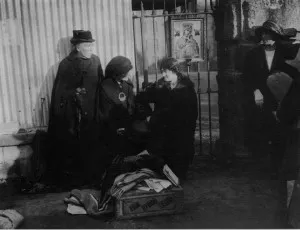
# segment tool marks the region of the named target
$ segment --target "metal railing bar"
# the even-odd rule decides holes
[[[165,14],[149,15],[144,15],[143,17],[145,18],[158,17],[176,16],[180,17],[182,16],[186,16],[193,15],[195,16],[203,14],[204,15],[211,15],[214,13],[210,12],[197,12],[193,13],[183,13],[171,14],[173,13],[169,14]],[[133,19],[137,18],[141,18],[143,16],[134,15],[133,14]]]
[[[211,95],[210,90],[211,92],[210,79],[210,68],[209,51],[210,51],[208,45],[208,14],[205,14],[205,35],[206,53],[206,61],[207,73],[208,89],[209,89],[207,93],[208,93],[208,100],[209,118],[209,153],[211,156],[212,152],[212,128],[211,109]],[[203,11],[207,12],[207,0],[205,0],[205,10]]]
[[[145,52],[144,35],[144,27],[143,29],[144,23],[144,16],[145,18],[143,4],[141,1],[141,21],[140,19],[141,27],[141,42],[142,48],[143,64],[144,81],[144,84],[147,84],[148,82],[148,66],[146,66]]]
[[[136,82],[137,94],[139,91],[139,76],[138,72],[137,59],[136,55],[137,49],[136,41],[135,30],[135,24],[133,19],[133,35],[134,39],[133,37],[134,47],[134,53],[135,63],[136,73],[135,71]]]
[[[211,110],[211,96],[210,79],[210,69],[209,52],[209,48],[207,48],[207,73],[208,87],[207,91],[208,99],[209,118],[209,131],[210,147],[210,155],[212,152],[212,127]]]
[[[202,116],[201,101],[201,96],[202,92],[201,94],[200,79],[200,62],[198,62],[198,72],[197,76],[198,88],[197,92],[198,96],[198,114],[199,130],[199,142],[200,140],[199,144],[200,154],[204,153],[203,152],[202,135],[202,127],[201,120]]]
[[[164,15],[166,15],[169,13],[165,10],[165,6],[164,5],[164,10],[163,14],[164,20],[164,25],[165,41],[165,56],[168,56],[169,47],[168,44],[169,46],[168,41],[168,30],[167,32],[168,27],[166,26],[167,24],[168,17]],[[165,0],[164,0],[164,4],[165,2]]]
[[[186,60],[187,68],[187,76],[190,77],[190,70],[191,60],[186,59],[188,60]]]
[[[157,61],[156,46],[156,32],[155,23],[155,19],[153,16],[152,20],[153,18],[153,33],[154,41],[153,39],[154,43],[154,52],[155,68],[156,80],[157,82],[158,76]],[[155,15],[155,13],[154,0],[153,1],[153,6],[152,15]]]

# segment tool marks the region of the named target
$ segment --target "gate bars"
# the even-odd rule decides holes
[[[140,85],[139,80],[139,72],[137,66],[137,61],[136,57],[137,47],[135,36],[135,19],[140,19],[141,33],[141,48],[143,60],[142,61],[144,81],[147,84],[149,80],[148,75],[148,63],[145,57],[146,50],[145,49],[145,44],[144,22],[145,18],[152,18],[154,49],[155,73],[155,79],[158,80],[158,68],[157,64],[156,37],[155,18],[162,17],[164,18],[164,24],[166,21],[166,19],[177,16],[177,17],[189,19],[190,18],[198,18],[205,21],[205,25],[204,48],[205,52],[204,53],[207,76],[207,81],[208,83],[206,92],[202,92],[200,86],[200,61],[197,61],[197,84],[198,106],[199,137],[199,141],[200,155],[204,156],[203,151],[203,140],[202,136],[201,111],[202,113],[201,104],[201,94],[208,94],[208,102],[209,136],[209,157],[213,157],[212,154],[213,141],[212,138],[212,124],[211,97],[211,93],[217,93],[217,90],[213,91],[211,88],[210,61],[209,54],[210,50],[208,46],[208,15],[213,15],[212,11],[208,12],[208,0],[205,1],[204,11],[192,12],[188,12],[187,4],[187,0],[184,1],[184,7],[185,5],[184,13],[177,12],[177,1],[173,0],[174,2],[174,13],[169,13],[166,10],[166,0],[164,0],[164,5],[163,14],[156,14],[155,7],[155,0],[152,0],[152,15],[145,15],[143,3],[141,0],[141,16],[133,15],[133,23],[134,41],[135,55],[136,77],[137,93],[139,90]],[[166,26],[164,26],[165,36],[165,44],[166,56],[169,56],[170,50],[170,39],[168,39],[168,32]],[[191,58],[186,60],[187,71],[188,77],[190,74]],[[213,8],[212,0],[210,0],[210,6],[212,10]],[[202,18],[198,16],[204,15],[205,16]]]

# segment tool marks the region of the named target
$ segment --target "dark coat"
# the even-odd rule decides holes
[[[296,70],[284,62],[289,59],[294,59],[298,51],[299,45],[294,45],[282,44],[276,41],[276,48],[271,68],[269,71],[268,67],[266,57],[263,45],[259,45],[251,50],[247,55],[245,61],[244,72],[243,76],[245,91],[249,93],[253,99],[253,93],[255,89],[259,89],[264,97],[264,109],[267,111],[276,111],[278,104],[274,96],[271,92],[267,85],[267,80],[268,76],[277,71],[281,71],[286,73],[289,75],[294,75]]]
[[[294,80],[293,81],[291,85],[289,90],[281,102],[277,112],[277,117],[279,118],[280,122],[287,126],[292,126],[300,115],[300,73],[298,73],[297,76],[292,76]]]
[[[263,45],[259,45],[254,48],[246,55],[243,76],[244,93],[245,135],[245,143],[251,148],[254,153],[264,153],[269,152],[268,142],[271,140],[274,145],[270,151],[273,152],[283,152],[284,145],[279,143],[284,143],[285,132],[281,125],[276,121],[275,117],[272,113],[272,111],[276,111],[278,107],[278,102],[267,85],[267,80],[268,76],[275,72],[280,71],[284,72],[291,76],[295,74],[295,69],[284,62],[289,59],[294,59],[298,51],[299,44],[283,43],[279,41],[275,43],[276,47],[271,68],[269,71]],[[264,104],[262,109],[256,107],[253,93],[255,89],[259,89],[264,97]]]
[[[87,94],[83,97],[82,108],[82,119],[80,127],[80,136],[84,138],[90,138],[95,139],[97,136],[98,112],[98,93],[100,82],[103,77],[103,72],[99,57],[94,55],[89,59],[84,59],[79,57],[78,53],[73,51],[69,56],[62,60],[58,68],[58,70],[52,91],[51,102],[49,117],[49,126],[48,130],[49,134],[63,140],[73,138],[76,133],[77,105],[74,100],[77,87],[84,88],[87,90]]]
[[[74,50],[70,55],[61,61],[52,90],[51,102],[49,114],[49,125],[48,129],[49,143],[49,153],[47,156],[48,169],[54,173],[49,176],[55,180],[62,180],[63,175],[62,171],[77,172],[82,171],[81,176],[86,179],[90,178],[94,175],[101,171],[101,166],[97,164],[100,151],[99,136],[99,122],[98,113],[99,93],[98,93],[100,82],[103,77],[103,72],[99,58],[94,55],[89,59],[84,59]],[[75,93],[77,87],[86,89],[87,93],[81,97],[81,103],[75,102]],[[81,116],[81,120],[78,120],[79,116]],[[65,184],[64,180],[60,182]],[[64,179],[67,181],[70,179]],[[78,175],[77,180],[79,181]]]
[[[117,130],[121,128],[125,128],[125,134],[130,128],[133,112],[134,114],[134,100],[133,85],[126,81],[120,81],[120,85],[116,80],[112,78],[106,78],[101,82],[100,92],[100,96],[99,107],[101,116],[102,130],[102,137],[105,141],[113,155],[121,152],[125,153],[129,150],[124,146],[126,141],[124,140],[126,135],[118,135]],[[120,96],[123,92],[126,97],[123,101]]]
[[[296,180],[298,176],[298,172],[300,167],[300,128],[297,124],[299,120],[300,114],[300,72],[297,76],[293,76],[294,80],[291,85],[290,89],[281,102],[277,112],[277,116],[281,123],[286,126],[287,132],[287,138],[286,149],[284,158],[283,171],[283,175],[286,180]]]
[[[163,157],[164,159],[180,178],[184,176],[194,155],[194,135],[198,113],[197,108],[197,96],[195,92],[193,83],[188,78],[184,78],[174,89],[170,89],[166,84],[161,84],[148,88],[137,96],[137,101],[140,103],[155,103],[155,108],[151,117],[149,126],[150,128],[150,137],[148,141],[147,150],[152,154]]]

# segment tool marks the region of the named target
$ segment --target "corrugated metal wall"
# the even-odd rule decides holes
[[[70,40],[73,29],[91,30],[96,41],[94,53],[99,56],[104,69],[108,62],[113,56],[120,55],[128,56],[134,64],[133,30],[131,0],[0,0],[0,90],[0,124],[12,122],[19,122],[20,127],[27,128],[42,126],[46,126],[48,121],[48,108],[50,101],[50,96],[59,61],[66,57],[70,51]]]
[[[149,18],[144,18],[144,22],[143,26],[146,39],[144,42],[146,52],[143,54],[142,51],[142,43],[141,24],[141,20],[142,19],[138,18],[134,20],[134,24],[135,28],[134,29],[136,45],[136,56],[137,68],[142,78],[143,72],[143,55],[146,56],[148,62],[149,68],[148,67],[149,74],[156,74],[155,65],[155,51],[156,53],[156,60],[158,61],[164,57],[168,56],[166,49],[167,49],[166,44],[168,40],[165,35],[165,30],[169,31],[169,28],[164,26],[168,21],[168,17],[161,17],[153,18],[147,17]],[[163,15],[163,10],[155,10],[156,15]],[[143,12],[146,15],[152,15],[152,10],[147,10]],[[141,11],[134,11],[133,14],[141,17]],[[155,42],[156,50],[154,50],[154,30],[155,27]],[[154,27],[153,29],[153,19],[154,21]],[[160,70],[157,71],[160,72]]]

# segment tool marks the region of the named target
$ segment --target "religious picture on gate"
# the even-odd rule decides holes
[[[172,52],[173,50],[172,56],[177,59],[198,59],[202,60],[203,56],[201,46],[202,38],[201,25],[202,21],[198,19],[199,20],[173,20],[172,27],[173,31],[172,38]]]

